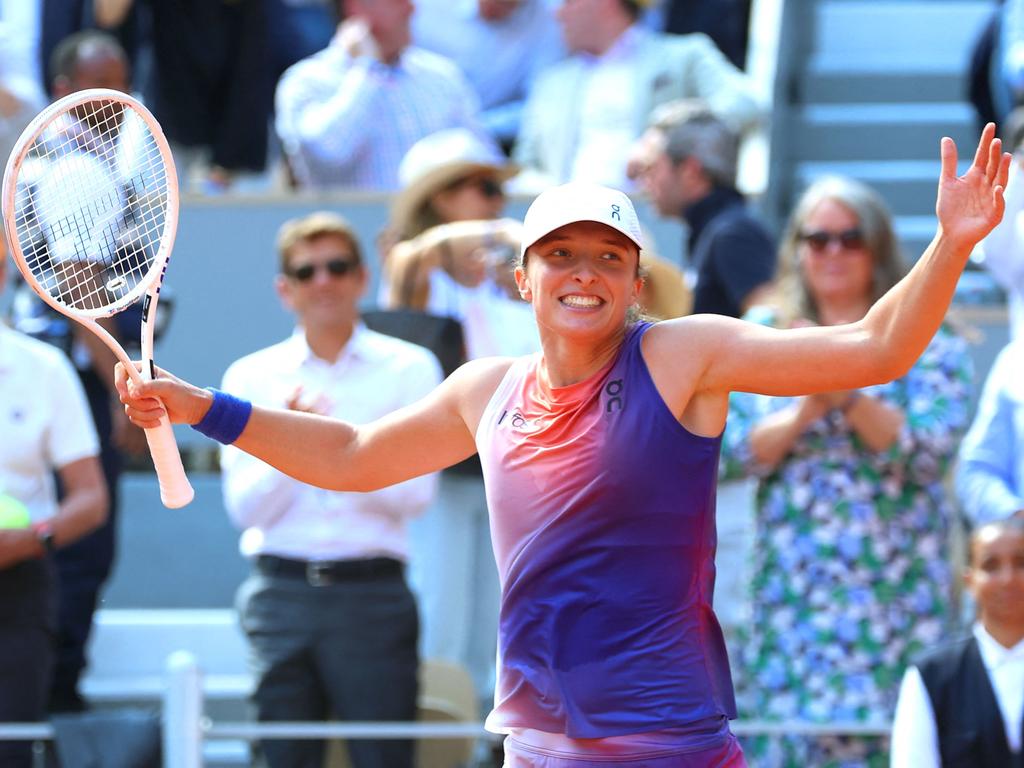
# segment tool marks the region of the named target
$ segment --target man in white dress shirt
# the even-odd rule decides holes
[[[477,119],[480,102],[456,64],[441,56],[411,45],[410,18],[414,9],[411,0],[341,0],[345,17],[329,47],[291,66],[280,79],[276,92],[276,126],[295,182],[299,187],[319,189],[338,187],[391,191],[398,187],[398,165],[408,149],[420,138],[444,128],[466,127],[479,132],[483,130]]]
[[[371,493],[330,492],[300,483],[230,446],[221,453],[226,508],[241,534],[241,553],[252,559],[253,573],[239,589],[237,603],[257,682],[253,698],[258,720],[322,720],[331,715],[343,720],[374,721],[416,719],[418,612],[404,575],[409,549],[406,520],[422,512],[432,500],[437,479],[430,475]],[[256,404],[319,413],[365,423],[420,399],[440,382],[440,365],[426,349],[371,331],[359,320],[358,305],[370,279],[355,235],[343,219],[327,212],[284,223],[277,242],[281,261],[277,289],[283,304],[295,314],[299,324],[291,338],[238,360],[224,373],[224,389],[241,393]],[[412,768],[412,742],[352,740],[347,745],[355,768]],[[270,768],[322,768],[323,742],[272,740],[261,745],[263,757]]]
[[[1024,732],[1024,538],[1024,519],[1011,518],[980,526],[971,536],[969,561],[964,580],[977,605],[979,615],[971,636],[930,653],[918,664],[907,669],[901,688],[893,726],[891,761],[892,768],[927,768],[960,765],[976,768],[1008,768],[1022,765],[1022,736]]]

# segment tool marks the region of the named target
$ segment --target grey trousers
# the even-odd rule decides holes
[[[324,586],[312,586],[304,579],[255,573],[238,589],[237,602],[241,624],[250,644],[250,666],[257,681],[253,702],[258,721],[321,721],[331,716],[348,721],[412,721],[416,717],[418,617],[414,599],[402,575],[340,582]],[[273,768],[322,768],[326,745],[318,740],[265,740],[258,748],[258,763]],[[354,768],[412,768],[413,741],[352,739],[346,742]]]

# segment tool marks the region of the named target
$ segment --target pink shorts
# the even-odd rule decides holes
[[[537,747],[525,745],[508,736],[504,741],[505,757],[504,768],[747,768],[747,764],[735,736],[729,734],[725,742],[710,748],[702,748],[692,751],[646,757],[630,757],[618,755],[572,757],[550,753]]]

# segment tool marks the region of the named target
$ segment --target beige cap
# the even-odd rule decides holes
[[[422,207],[432,195],[460,179],[479,171],[493,172],[500,181],[505,181],[517,172],[518,168],[509,162],[496,146],[466,128],[454,128],[436,132],[419,140],[408,150],[400,164],[398,173],[401,190],[394,196],[391,211],[391,224],[400,232],[404,232]]]

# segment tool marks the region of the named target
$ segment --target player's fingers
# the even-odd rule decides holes
[[[992,142],[990,146],[986,168],[986,175],[990,182],[995,180],[999,172],[1002,160],[1002,144],[1000,139],[996,138]]]
[[[999,166],[999,168],[994,181],[996,185],[1004,189],[1007,185],[1009,172],[1013,157],[1010,153],[1003,152],[1001,156]]]
[[[943,137],[940,144],[941,172],[941,177],[946,180],[956,178],[957,156],[957,152],[955,144],[951,138],[947,137]]]
[[[990,145],[995,134],[995,124],[990,122],[986,124],[982,132],[974,158],[973,165],[981,170],[985,170],[988,162],[989,152]]]
[[[127,416],[131,422],[145,429],[157,426],[164,415],[165,411],[160,401],[150,398],[140,398],[131,400],[125,403],[124,409]]]

